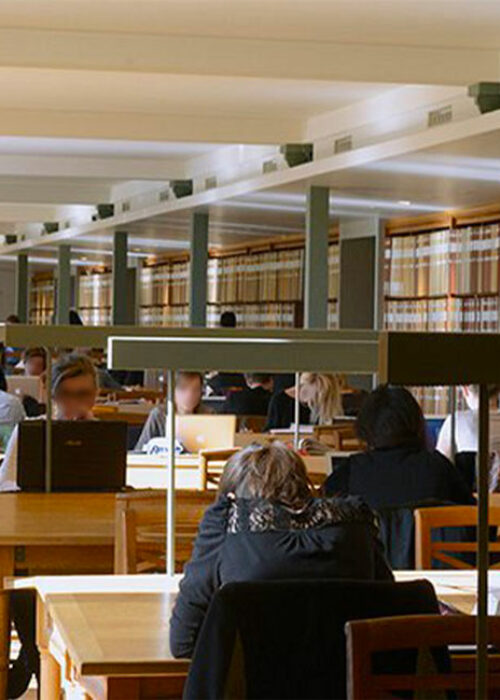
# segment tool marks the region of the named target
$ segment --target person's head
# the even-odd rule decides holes
[[[281,503],[292,508],[298,509],[304,506],[314,494],[314,488],[309,478],[305,464],[300,456],[278,441],[264,445],[252,444],[233,455],[226,464],[219,485],[219,494],[224,495],[231,494],[238,498],[260,498]]]
[[[357,435],[367,444],[369,449],[383,449],[399,447],[414,447],[420,449],[426,449],[426,430],[424,417],[418,402],[406,388],[386,385],[381,385],[371,392],[362,405],[356,424]]]
[[[46,366],[46,354],[44,348],[38,347],[33,347],[25,349],[23,356],[26,376],[40,376],[45,372]]]
[[[235,313],[231,311],[226,311],[221,314],[220,321],[220,326],[224,328],[235,328],[237,324],[237,321]]]
[[[461,387],[464,398],[468,408],[471,410],[475,411],[479,409],[479,385],[466,385]],[[490,401],[498,397],[500,393],[500,385],[492,384],[488,386],[488,397]]]
[[[182,371],[176,373],[175,396],[175,400],[176,410],[181,414],[190,414],[195,412],[201,403],[203,387],[203,379],[202,374],[198,372]]]
[[[341,392],[342,384],[341,375],[330,373],[323,374],[319,373],[306,372],[301,375],[300,380],[299,395],[300,401],[308,406],[311,411],[311,418],[313,422],[318,422],[324,424],[331,422],[337,416],[342,415],[343,411],[342,406],[342,397]]]
[[[20,324],[21,322],[19,316],[18,316],[15,314],[11,314],[6,318],[5,323],[10,324]]]
[[[268,374],[258,373],[245,373],[244,377],[247,384],[249,388],[256,388],[260,386],[269,391],[273,390],[272,389],[273,383],[273,379],[272,375]]]
[[[72,353],[61,357],[53,367],[51,384],[52,396],[60,418],[71,420],[88,418],[95,403],[97,392],[97,380],[95,366],[89,358],[80,354]]]
[[[84,325],[82,320],[78,312],[74,309],[70,309],[69,314],[69,318],[68,318],[70,326],[71,325]]]

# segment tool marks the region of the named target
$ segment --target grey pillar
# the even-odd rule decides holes
[[[208,254],[209,220],[208,214],[197,212],[192,215],[191,225],[190,246],[190,266],[189,295],[189,312],[190,326],[198,327],[202,327],[206,326],[207,307],[207,274]]]
[[[374,216],[340,222],[340,279],[339,302],[339,328],[344,329],[381,329],[383,324],[383,248],[384,226],[379,217]],[[367,376],[352,378],[353,384],[370,390],[372,382]]]
[[[60,325],[69,323],[69,314],[71,303],[71,249],[69,245],[60,245],[58,251],[57,285],[56,316],[56,324]]]
[[[25,253],[18,253],[16,261],[16,265],[15,282],[16,286],[15,291],[15,300],[16,314],[22,323],[29,323],[29,287],[28,264],[28,255]]]
[[[305,328],[327,328],[328,306],[328,254],[329,220],[329,188],[312,186],[308,191],[306,217],[305,272],[305,289],[304,322]]]
[[[114,233],[113,246],[112,277],[112,325],[122,325],[126,324],[128,319],[127,302],[128,277],[127,266],[127,255],[128,241],[126,232],[118,231]]]

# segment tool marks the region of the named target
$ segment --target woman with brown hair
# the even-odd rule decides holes
[[[170,625],[170,645],[175,657],[190,657],[206,612],[217,589],[227,582],[256,580],[313,578],[392,579],[392,574],[384,558],[372,512],[359,499],[317,498],[303,460],[281,443],[275,442],[264,446],[251,445],[237,453],[227,463],[220,481],[218,501],[207,510],[200,526],[191,561],[186,566]]]

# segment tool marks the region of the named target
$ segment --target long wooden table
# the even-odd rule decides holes
[[[0,493],[0,583],[7,576],[24,575],[28,572],[40,573],[65,574],[111,573],[113,568],[114,522],[115,494],[48,494]],[[8,639],[2,638],[0,646],[0,669],[7,668],[8,650]],[[0,606],[0,630],[5,628],[5,616],[9,614],[5,595]],[[6,674],[4,670],[0,674],[0,698],[5,696]]]
[[[7,588],[35,588],[38,595],[37,638],[42,654],[42,700],[54,700],[59,697],[62,676],[69,683],[81,685],[91,697],[125,700],[137,699],[155,693],[179,693],[189,662],[173,659],[168,643],[170,615],[180,577],[168,577],[164,575],[123,576],[36,577],[29,579],[6,581]],[[439,599],[468,614],[472,613],[476,601],[475,588],[476,571],[395,571],[396,581],[407,581],[425,578],[432,582]],[[500,571],[490,571],[490,589],[500,589]]]
[[[127,484],[136,488],[167,488],[166,457],[130,452],[127,456]],[[201,488],[202,478],[198,455],[194,454],[176,456],[175,477],[176,488],[188,489],[193,488],[197,489]],[[329,456],[303,456],[309,473],[318,481],[322,481],[330,472]],[[219,465],[214,463],[214,467],[220,466],[221,471],[225,463],[221,461]]]

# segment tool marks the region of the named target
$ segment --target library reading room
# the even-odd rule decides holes
[[[500,0],[0,0],[0,700],[444,700],[500,700]]]

